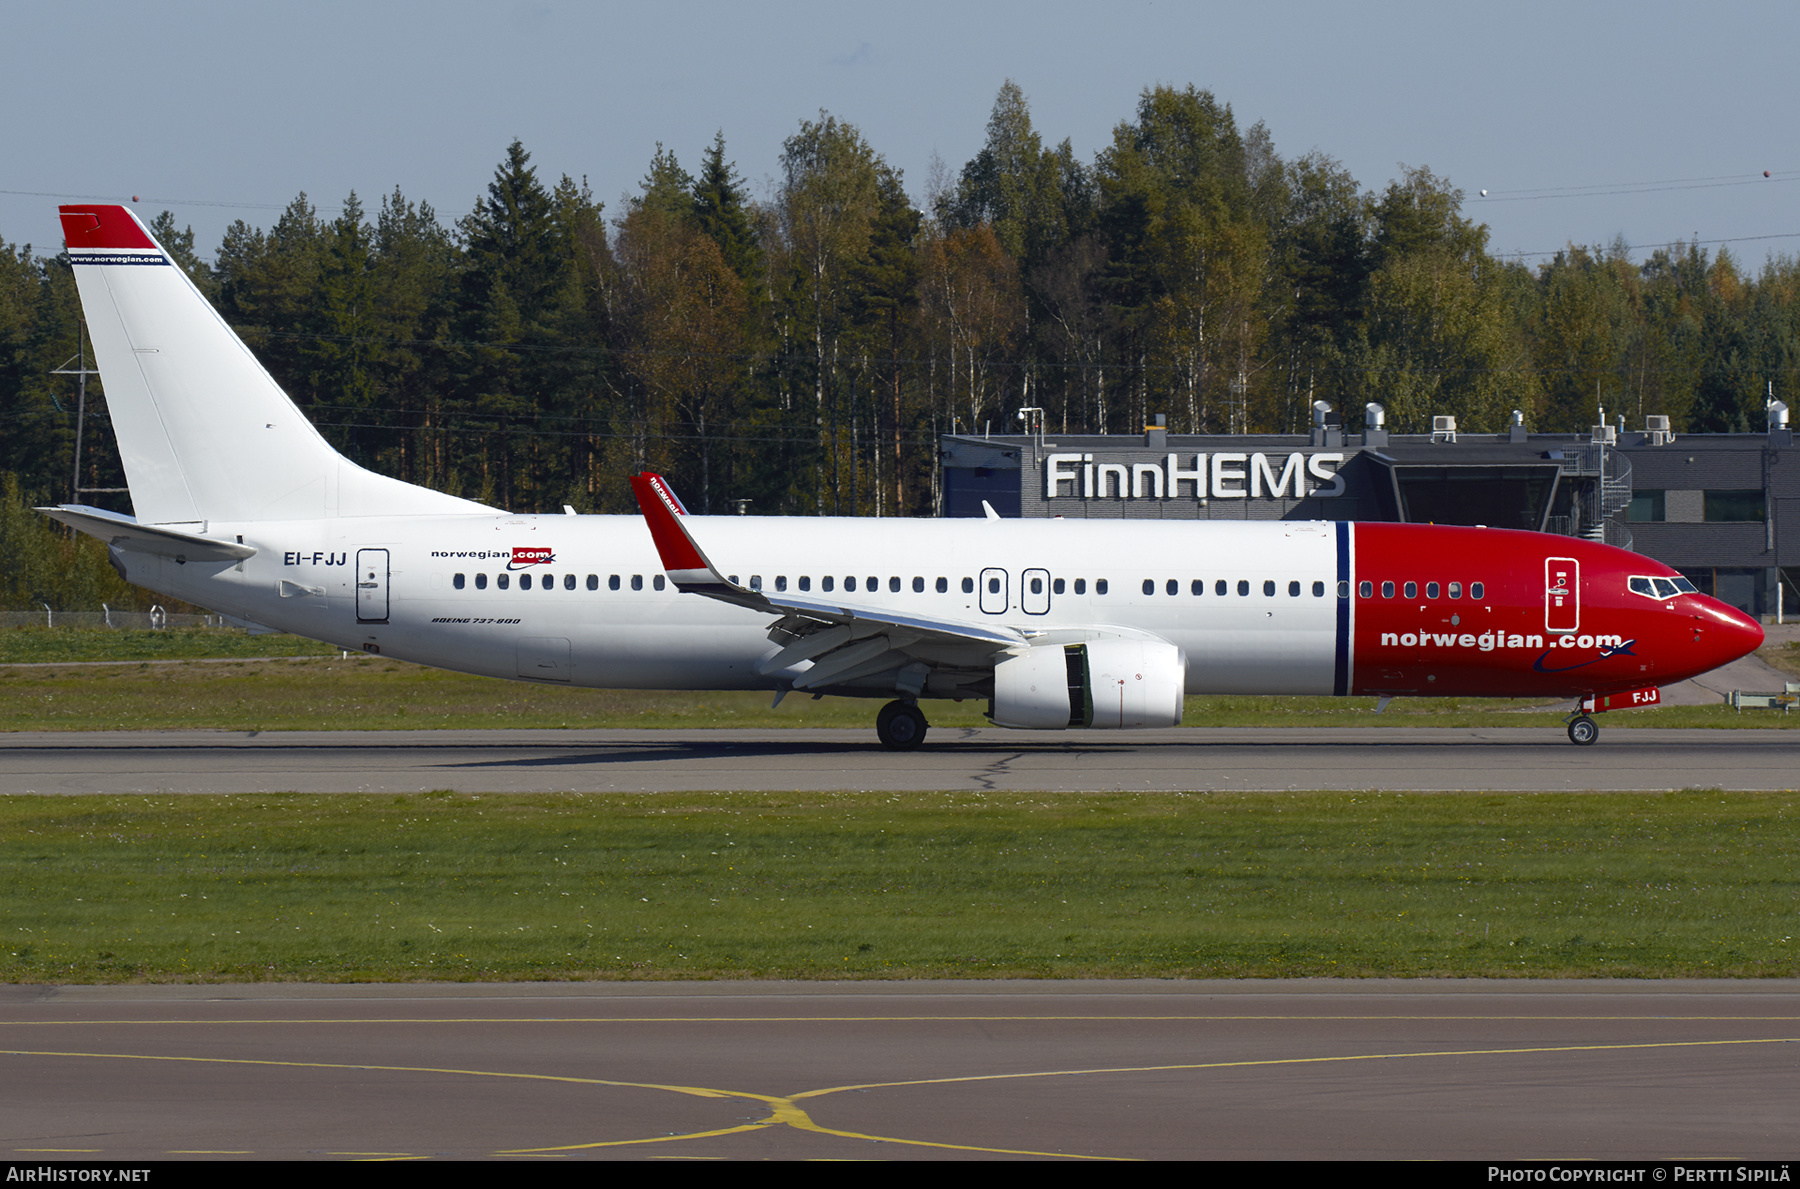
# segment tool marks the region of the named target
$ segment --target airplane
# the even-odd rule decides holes
[[[1661,686],[1705,672],[1760,647],[1762,627],[1654,560],[1588,540],[1508,530],[1389,523],[693,517],[659,475],[632,478],[642,516],[519,515],[366,471],[335,452],[127,206],[72,205],[59,208],[68,252],[103,379],[134,509],[132,516],[73,503],[39,510],[109,544],[112,563],[131,583],[210,608],[242,626],[290,632],[354,650],[460,671],[572,687],[769,691],[888,698],[875,720],[879,742],[894,751],[918,747],[929,729],[921,701],[983,698],[996,726],[1046,730],[1178,727],[1185,695],[1214,693],[1361,696],[1446,696],[1574,698],[1566,733],[1576,745],[1597,740],[1596,712],[1657,703]]]

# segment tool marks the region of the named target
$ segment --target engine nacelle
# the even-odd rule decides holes
[[[1185,659],[1178,648],[1165,642],[1121,639],[1111,639],[1066,646],[1040,646],[1008,658],[995,667],[992,721],[999,726],[1031,729],[1172,727],[1181,724],[1185,689]]]

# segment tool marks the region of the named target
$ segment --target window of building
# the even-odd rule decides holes
[[[1666,505],[1664,490],[1643,490],[1634,492],[1627,509],[1627,521],[1635,523],[1663,522],[1666,518]]]
[[[1706,522],[1762,522],[1766,515],[1766,505],[1762,491],[1754,489],[1741,490],[1709,490],[1704,493],[1704,518]]]

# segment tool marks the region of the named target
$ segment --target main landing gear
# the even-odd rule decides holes
[[[1579,714],[1568,722],[1567,731],[1570,741],[1579,746],[1591,745],[1597,740],[1599,733],[1598,725],[1593,719],[1584,714]]]
[[[899,751],[915,749],[921,744],[928,730],[927,720],[915,703],[896,700],[885,705],[877,715],[876,726],[879,740],[886,749]]]

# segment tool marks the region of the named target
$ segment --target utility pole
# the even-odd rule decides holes
[[[81,459],[83,443],[86,397],[86,382],[89,375],[99,375],[99,371],[87,368],[85,360],[85,319],[78,319],[78,350],[77,355],[49,374],[74,374],[77,378],[77,416],[71,480],[71,503],[79,503],[81,494],[117,493],[129,491],[124,487],[103,488],[83,487],[81,481]]]

